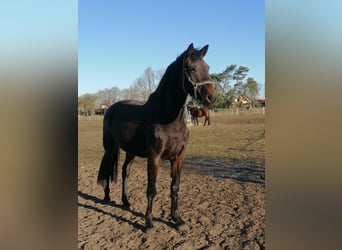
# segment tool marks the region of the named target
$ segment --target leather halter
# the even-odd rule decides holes
[[[209,80],[197,83],[191,80],[191,78],[189,74],[187,73],[185,67],[184,69],[184,73],[187,77],[187,80],[193,85],[194,89],[194,96],[196,100],[197,98],[197,88],[200,86],[208,84],[214,84],[213,82]]]
[[[197,83],[191,80],[191,76],[187,73],[184,63],[184,58],[183,61],[183,73],[187,78],[187,79],[192,85],[194,89],[194,98],[197,99],[197,88],[200,86],[208,84],[212,84],[213,85],[214,83],[212,81],[208,80],[201,82]],[[183,78],[183,88],[184,92],[186,92],[184,86],[184,76]]]

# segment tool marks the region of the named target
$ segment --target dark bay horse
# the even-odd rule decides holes
[[[203,59],[208,49],[208,44],[201,49],[195,49],[191,43],[188,48],[168,67],[157,88],[149,97],[146,103],[133,100],[123,100],[112,105],[105,114],[103,124],[103,142],[104,152],[99,171],[97,181],[104,186],[104,201],[110,201],[110,190],[109,186],[110,180],[116,182],[118,173],[118,161],[120,148],[126,152],[126,157],[122,169],[122,203],[129,208],[130,204],[127,198],[127,177],[132,161],[136,156],[147,158],[147,166],[148,180],[147,195],[148,203],[145,216],[146,222],[146,229],[153,227],[152,217],[152,208],[153,200],[156,194],[156,181],[160,165],[162,160],[168,160],[171,164],[171,216],[177,227],[185,223],[180,216],[178,208],[178,194],[181,172],[185,155],[185,150],[188,140],[189,133],[185,121],[185,104],[188,93],[205,105],[211,104],[215,101],[216,93],[213,83],[210,79],[208,71],[209,67]]]
[[[199,125],[198,118],[203,117],[205,117],[204,123],[204,127],[205,126],[207,122],[209,127],[210,123],[210,112],[208,107],[203,107],[199,108],[198,107],[194,107],[190,108],[191,119],[194,125]]]

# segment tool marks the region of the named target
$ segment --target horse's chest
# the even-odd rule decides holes
[[[181,153],[185,148],[188,142],[189,132],[186,126],[184,126],[174,129],[162,127],[158,127],[154,129],[153,144],[153,149],[155,153],[160,154],[162,159],[169,159],[175,157]]]

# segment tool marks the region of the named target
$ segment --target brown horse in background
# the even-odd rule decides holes
[[[195,107],[191,108],[190,107],[191,120],[195,126],[199,124],[198,119],[200,117],[205,117],[204,123],[204,127],[208,121],[208,127],[210,124],[210,112],[208,107],[203,107],[201,108]]]
[[[99,171],[97,181],[104,186],[104,201],[110,201],[110,191],[109,184],[113,179],[116,183],[118,172],[118,163],[120,148],[126,152],[126,157],[122,169],[122,201],[126,208],[130,206],[127,196],[127,176],[133,160],[136,156],[147,158],[148,185],[147,190],[148,205],[145,216],[146,222],[146,229],[153,227],[152,205],[156,192],[156,181],[161,161],[168,160],[171,164],[171,217],[177,226],[184,224],[178,209],[178,194],[181,172],[185,155],[185,150],[188,140],[189,132],[185,122],[185,104],[188,94],[205,105],[211,105],[216,100],[216,91],[208,73],[209,67],[203,59],[207,52],[208,44],[199,50],[195,49],[191,43],[188,48],[173,63],[169,65],[157,88],[149,97],[146,103],[132,100],[119,101],[111,106],[105,114],[103,124],[103,142],[104,152]]]

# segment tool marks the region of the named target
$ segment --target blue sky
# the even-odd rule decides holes
[[[78,2],[78,94],[95,93],[99,90],[116,86],[123,90],[133,84],[134,80],[141,76],[148,66],[155,70],[166,69],[187,47],[192,42],[196,48],[209,44],[209,49],[205,59],[210,66],[210,73],[218,73],[223,71],[228,65],[235,64],[249,67],[248,76],[254,78],[259,84],[264,85],[265,81],[265,4],[263,0],[226,0],[194,1],[190,0],[158,1],[153,0],[141,1],[82,0]]]

